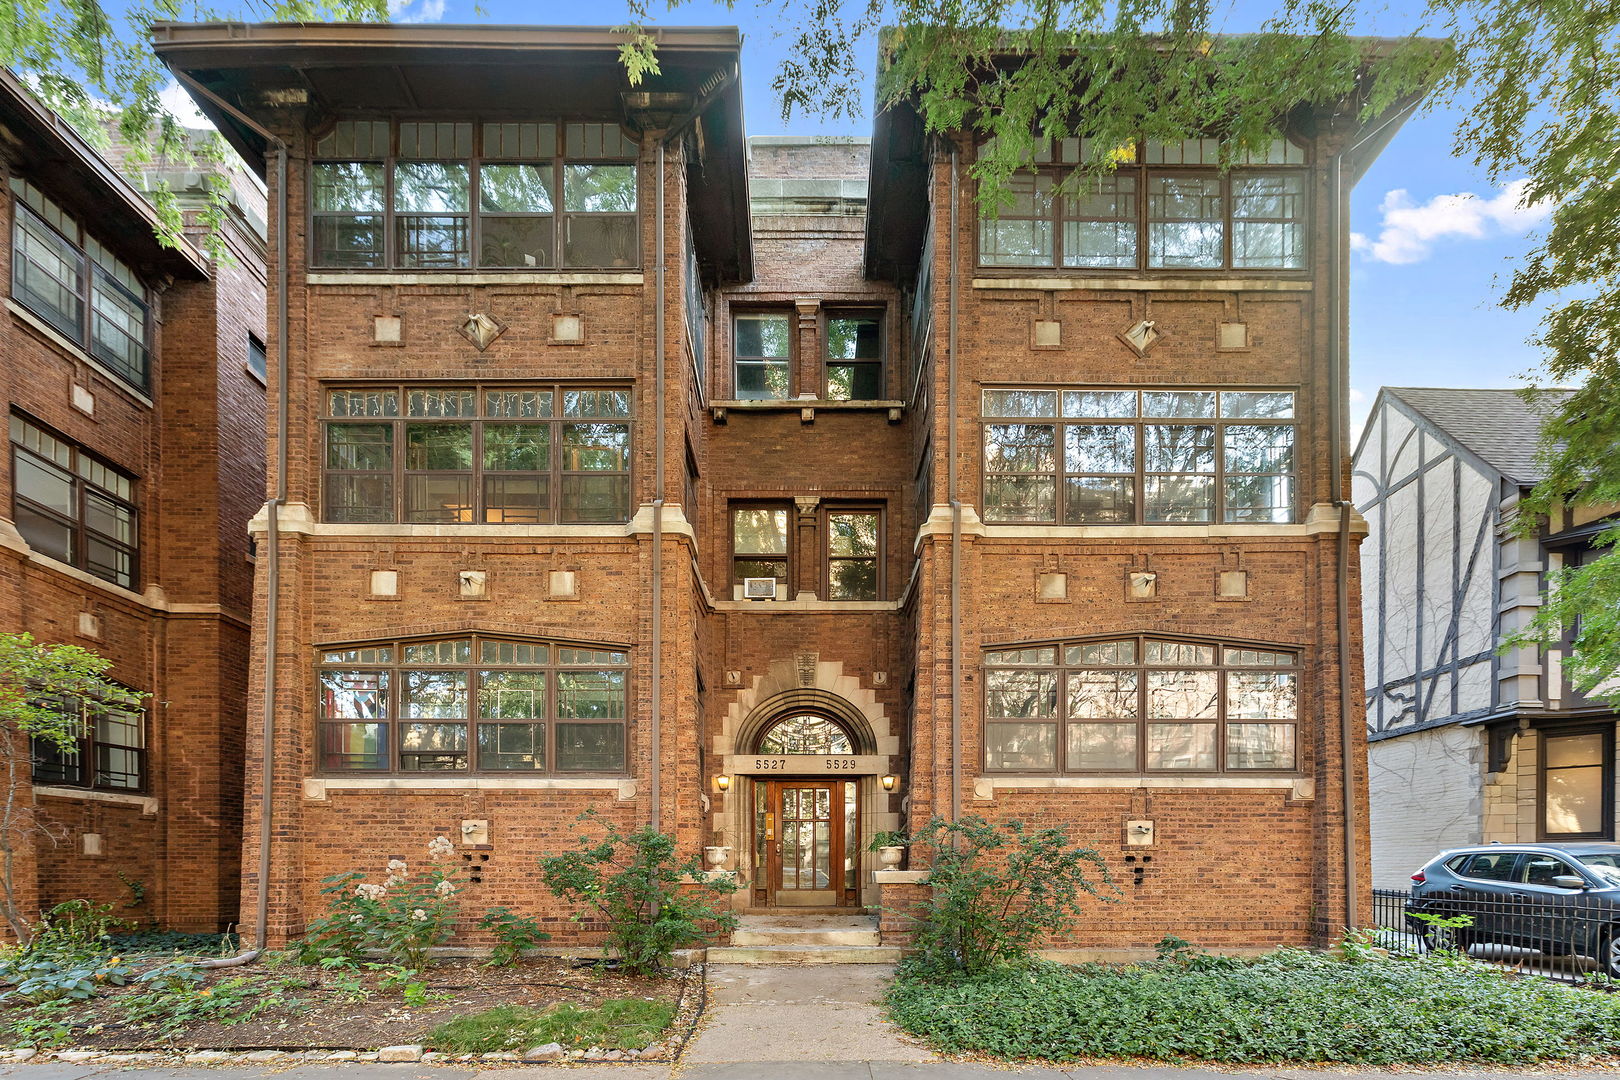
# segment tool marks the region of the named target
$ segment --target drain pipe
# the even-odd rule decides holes
[[[265,667],[264,671],[258,879],[253,948],[233,957],[200,962],[199,967],[213,968],[240,966],[255,961],[264,951],[268,935],[269,885],[273,831],[273,810],[277,647],[279,623],[279,509],[286,505],[288,496],[289,329],[288,208],[288,148],[283,140],[183,72],[175,71],[176,76],[192,93],[205,98],[262,137],[275,150],[277,299],[276,320],[277,362],[276,438],[277,446],[274,494],[265,504],[267,518],[266,551]]]
[[[950,158],[950,196],[948,257],[947,394],[947,491],[951,514],[950,603],[951,700],[950,708],[951,762],[950,821],[955,822],[961,817],[962,742],[960,698],[962,683],[961,558],[963,507],[960,498],[956,449],[957,403],[958,252],[959,150],[953,142]]]
[[[1336,557],[1335,604],[1340,723],[1346,928],[1360,927],[1359,880],[1359,839],[1356,822],[1357,805],[1355,776],[1349,614],[1348,573],[1352,506],[1344,487],[1343,465],[1345,416],[1342,384],[1349,378],[1342,341],[1345,332],[1343,314],[1345,298],[1340,294],[1345,282],[1340,265],[1344,257],[1342,234],[1344,221],[1343,157],[1349,150],[1341,149],[1330,162],[1332,252],[1329,324],[1330,328],[1331,494],[1339,515]]]
[[[651,757],[650,768],[651,829],[658,832],[661,822],[662,629],[662,543],[665,482],[666,432],[665,405],[665,302],[666,298],[665,175],[666,136],[660,135],[657,141],[656,235],[655,302],[655,387],[656,399],[655,448],[655,488],[653,501],[651,587],[652,624],[650,641],[652,694],[650,716]]]
[[[1352,929],[1361,926],[1359,840],[1355,818],[1357,807],[1355,773],[1352,761],[1355,744],[1352,709],[1349,573],[1352,503],[1345,488],[1343,455],[1348,416],[1344,414],[1344,393],[1348,384],[1348,361],[1343,341],[1347,323],[1343,273],[1345,217],[1344,159],[1415,111],[1421,99],[1415,99],[1332,157],[1330,169],[1331,194],[1332,278],[1330,321],[1330,380],[1332,468],[1331,495],[1340,515],[1337,536],[1335,597],[1340,709],[1344,851],[1346,892],[1345,926]]]

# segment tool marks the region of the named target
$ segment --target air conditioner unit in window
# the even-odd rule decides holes
[[[754,600],[774,600],[776,597],[777,579],[768,577],[746,577],[743,582],[743,595],[745,599]]]

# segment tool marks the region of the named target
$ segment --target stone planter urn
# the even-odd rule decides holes
[[[729,846],[705,846],[704,851],[705,862],[710,871],[720,871],[728,859],[730,850]]]
[[[897,869],[902,862],[905,850],[904,846],[881,846],[877,850],[879,864],[882,869]]]

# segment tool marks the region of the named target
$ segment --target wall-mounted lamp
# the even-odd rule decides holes
[[[887,774],[880,777],[880,782],[884,790],[890,792],[894,791],[898,782],[898,776],[891,774]]]
[[[723,793],[729,791],[731,784],[731,777],[727,774],[722,774],[717,777],[715,782],[718,790]]]

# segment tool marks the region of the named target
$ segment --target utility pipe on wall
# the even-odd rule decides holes
[[[950,699],[951,769],[950,821],[958,821],[961,813],[961,747],[962,632],[961,625],[961,558],[963,508],[959,495],[956,447],[957,405],[958,247],[959,155],[957,147],[953,144],[950,157],[950,194],[948,255],[947,396],[947,491],[951,514],[950,599],[951,695]]]
[[[665,480],[665,301],[666,297],[665,204],[665,150],[667,137],[662,135],[657,139],[657,168],[655,244],[656,250],[655,286],[655,383],[656,405],[655,441],[655,482],[652,527],[651,603],[652,621],[650,640],[652,693],[649,725],[651,742],[650,778],[649,791],[651,804],[650,825],[655,832],[660,829],[661,815],[662,629],[662,541]]]
[[[277,646],[279,623],[279,509],[286,505],[288,496],[289,368],[289,271],[288,150],[284,141],[185,73],[176,71],[177,78],[194,94],[202,96],[262,137],[275,152],[276,230],[274,255],[277,265],[276,341],[277,345],[276,451],[275,485],[272,497],[267,501],[265,647],[261,758],[261,781],[258,866],[258,892],[255,915],[255,948],[234,958],[208,962],[204,966],[233,966],[254,961],[265,947],[268,934],[269,886],[273,832],[273,813]]]

